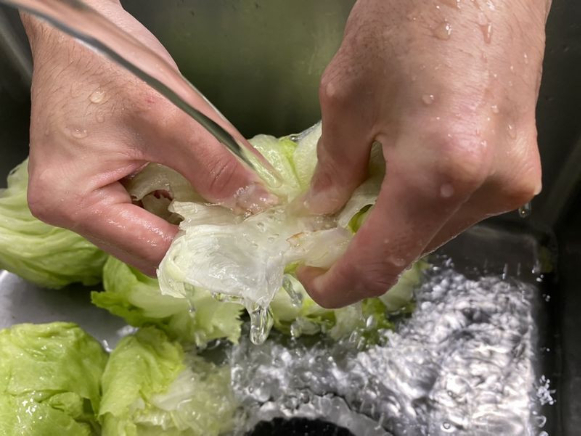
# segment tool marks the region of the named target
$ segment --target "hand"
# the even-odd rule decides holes
[[[387,171],[376,205],[342,257],[329,271],[303,267],[298,274],[311,296],[324,307],[338,307],[369,297],[381,295],[394,285],[402,271],[421,256],[432,251],[467,228],[488,217],[516,209],[541,191],[541,171],[536,136],[535,113],[544,47],[544,27],[549,7],[547,0],[513,1],[455,0],[358,0],[351,14],[340,49],[324,73],[319,90],[324,130],[318,148],[319,160],[306,205],[315,213],[331,213],[340,209],[354,190],[365,178],[371,145],[375,141],[381,142]]]
[[[30,178],[28,196],[30,209],[35,216],[48,223],[75,231],[110,253],[150,274],[154,273],[176,233],[177,228],[132,203],[120,180],[139,171],[147,162],[157,162],[172,168],[186,177],[200,194],[210,201],[219,202],[231,201],[240,188],[255,185],[253,198],[246,200],[249,204],[273,201],[258,182],[258,178],[241,164],[204,129],[140,80],[63,34],[24,14],[23,19],[30,40],[34,61],[29,168]],[[150,32],[123,10],[118,1],[94,1],[87,2],[119,26],[133,35],[174,65],[170,56]],[[200,97],[197,107],[218,122],[222,122]]]

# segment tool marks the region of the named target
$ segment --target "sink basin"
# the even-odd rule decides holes
[[[581,43],[581,2],[555,0],[548,24],[548,40],[542,85],[537,112],[540,147],[544,173],[544,192],[533,201],[533,214],[524,220],[514,213],[491,219],[471,229],[442,248],[432,260],[437,270],[418,292],[418,318],[429,311],[420,307],[424,303],[433,304],[434,289],[444,289],[452,299],[456,292],[474,299],[471,291],[489,289],[501,298],[520,292],[525,305],[515,311],[491,308],[482,311],[487,316],[505,316],[518,327],[513,340],[522,344],[512,349],[526,354],[503,366],[510,375],[517,364],[522,371],[500,381],[521,396],[507,397],[502,410],[512,407],[513,401],[529,398],[530,409],[524,421],[530,434],[577,435],[581,426],[581,343],[577,332],[581,330],[581,141]],[[156,1],[124,0],[123,5],[158,36],[176,60],[183,73],[247,136],[258,133],[285,134],[302,130],[319,119],[317,92],[319,76],[339,45],[344,25],[353,0],[288,1],[278,0],[165,0],[163,10]],[[449,360],[435,371],[423,360],[409,360],[410,365],[418,362],[418,371],[409,375],[425,393],[416,395],[410,390],[411,382],[402,387],[389,379],[365,385],[365,377],[351,380],[357,369],[365,368],[366,354],[356,351],[345,365],[352,370],[334,373],[353,383],[351,390],[342,387],[341,378],[329,379],[328,368],[340,367],[339,361],[313,372],[307,400],[301,405],[302,387],[290,384],[289,390],[271,391],[280,398],[263,399],[256,393],[265,387],[258,384],[252,394],[244,390],[252,381],[242,378],[236,388],[253,416],[240,431],[249,434],[353,434],[357,436],[377,434],[465,434],[454,419],[433,404],[448,404],[437,396],[444,391],[438,385],[453,368]],[[129,330],[121,320],[89,305],[88,290],[74,287],[57,292],[40,289],[7,272],[0,272],[0,328],[21,322],[75,321],[110,348]],[[16,14],[2,6],[0,16],[0,188],[8,171],[27,156],[30,64],[26,45]],[[472,313],[464,316],[465,324],[453,327],[436,324],[458,337],[445,336],[450,347],[481,325],[502,331],[500,324]],[[268,362],[246,358],[245,374],[263,370],[262,377],[280,384],[296,372],[306,371],[300,364],[286,367],[286,376]],[[479,434],[520,434],[524,427],[491,427]],[[304,345],[281,342],[284,346],[299,353]],[[382,393],[372,401],[360,401],[376,391]],[[373,355],[378,362],[391,357]],[[477,406],[485,401],[469,397]],[[393,368],[403,361],[393,360]]]

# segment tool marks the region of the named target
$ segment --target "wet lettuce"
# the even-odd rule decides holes
[[[93,292],[91,296],[93,303],[97,306],[108,310],[112,313],[125,319],[130,325],[138,327],[154,325],[163,330],[171,338],[202,347],[213,339],[226,338],[232,342],[237,342],[240,335],[241,325],[240,315],[242,310],[241,305],[218,302],[209,292],[202,289],[192,289],[186,298],[178,298],[161,294],[157,280],[146,275],[110,256],[103,270],[103,292]]]
[[[96,416],[100,403],[100,379],[107,360],[107,355],[99,343],[74,324],[55,322],[55,323],[35,325],[29,324],[17,325],[0,331],[0,435],[52,436],[79,436],[97,434],[98,428]]]
[[[99,414],[103,429],[102,436],[147,436],[151,435],[200,436],[216,436],[232,428],[234,416],[237,406],[230,385],[230,371],[227,366],[219,367],[199,357],[185,353],[180,343],[170,341],[162,331],[152,327],[145,327],[135,334],[122,339],[111,355],[102,378],[103,397]]]
[[[80,282],[87,285],[95,284],[100,281],[102,268],[107,255],[82,237],[71,231],[45,224],[34,217],[30,212],[27,201],[28,161],[26,160],[12,171],[7,179],[8,187],[0,191],[0,268],[7,270],[41,286],[49,288],[60,288],[74,282]]]

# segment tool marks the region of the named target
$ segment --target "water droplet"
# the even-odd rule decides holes
[[[105,92],[103,90],[97,89],[97,90],[90,94],[89,99],[92,103],[97,104],[103,102],[105,96]]]
[[[445,5],[456,9],[460,9],[460,0],[440,0],[441,3]]]
[[[493,113],[498,114],[499,112],[499,110],[498,105],[495,104],[491,106],[491,109]]]
[[[516,139],[517,135],[517,133],[514,125],[510,124],[508,124],[507,128],[508,134],[511,139]]]
[[[449,422],[445,421],[442,424],[442,428],[445,432],[449,433],[449,432],[453,431],[453,427],[452,426]]]
[[[451,24],[445,21],[442,23],[433,30],[433,35],[437,38],[441,40],[448,40],[450,37],[452,32],[452,28]]]
[[[529,54],[525,53],[523,55],[525,65],[528,65],[529,64],[529,60],[528,55]]]
[[[371,315],[366,319],[366,329],[373,329],[375,328],[377,324],[377,320],[375,316]]]
[[[337,90],[333,82],[329,82],[331,83],[328,83],[325,89],[325,91],[328,97],[334,97],[336,94]]]
[[[514,73],[515,71],[514,65],[510,65],[510,69],[509,67],[511,73]]]
[[[88,133],[86,129],[83,129],[75,128],[71,130],[70,131],[71,136],[77,139],[82,139],[88,136]]]
[[[453,196],[454,192],[454,188],[449,184],[443,184],[440,188],[440,196],[443,198],[449,198]]]
[[[540,428],[542,428],[545,426],[547,419],[544,415],[541,415],[534,417],[535,424]]]
[[[300,323],[299,323],[296,321],[292,323],[290,329],[290,333],[293,338],[297,338],[301,336],[302,334],[302,329]]]
[[[429,105],[431,105],[435,100],[435,96],[431,94],[426,94],[422,96],[422,100],[424,104]]]
[[[530,202],[527,203],[519,208],[518,211],[520,217],[522,218],[526,218],[531,215],[532,210],[532,206]]]
[[[488,23],[487,25],[483,26],[481,26],[481,28],[483,35],[485,43],[489,44],[492,40],[492,33],[493,29],[492,27],[492,23]]]
[[[478,15],[477,20],[478,24],[481,29],[484,39],[485,43],[489,44],[491,42],[492,38],[493,27],[492,24],[488,18],[484,13],[480,12]]]
[[[417,19],[417,17],[412,13],[408,14],[407,17],[408,21],[416,21]]]
[[[270,309],[259,306],[255,306],[249,312],[251,324],[250,333],[250,339],[253,344],[259,345],[265,342],[269,334],[273,324],[273,318]]]
[[[293,306],[299,308],[301,307],[303,302],[303,298],[302,294],[294,289],[293,284],[291,280],[288,275],[283,276],[283,281],[282,285],[284,290],[285,290],[289,297]]]

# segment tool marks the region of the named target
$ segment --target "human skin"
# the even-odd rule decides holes
[[[318,147],[318,164],[305,205],[313,212],[323,214],[338,211],[365,177],[372,142],[380,142],[386,163],[386,174],[377,203],[343,255],[328,271],[304,267],[299,270],[299,277],[314,300],[324,307],[333,308],[385,293],[409,265],[476,223],[488,217],[516,209],[531,200],[541,189],[541,169],[538,151],[535,115],[545,42],[545,24],[551,1],[544,0],[359,0],[350,15],[341,47],[323,75],[320,88],[323,131]]]
[[[342,258],[328,271],[302,267],[298,275],[312,297],[324,307],[337,307],[386,292],[406,267],[480,220],[515,209],[528,201],[541,190],[541,171],[536,138],[535,113],[544,47],[544,26],[551,2],[541,0],[358,0],[349,18],[342,46],[324,73],[319,90],[324,130],[318,149],[319,163],[305,205],[315,214],[333,213],[340,209],[365,177],[371,144],[381,143],[387,172],[377,203]],[[149,162],[158,162],[180,171],[210,202],[230,199],[241,187],[258,184],[257,178],[235,160],[208,133],[139,80],[55,30],[24,15],[23,20],[30,40],[35,63],[32,97],[29,204],[33,214],[44,221],[76,231],[118,257],[152,275],[178,229],[134,205],[119,181]],[[174,63],[155,37],[121,8],[117,0],[89,0],[90,5]],[[259,187],[256,203],[268,205],[275,201]],[[209,109],[200,99],[199,107],[210,115]]]
[[[68,36],[24,13],[22,19],[30,41],[34,63],[31,97],[32,109],[31,118],[28,202],[33,215],[48,223],[73,230],[120,259],[152,275],[163,257],[177,232],[177,227],[133,204],[121,181],[126,177],[136,173],[148,162],[156,162],[175,169],[188,179],[197,191],[209,201],[222,203],[235,208],[258,210],[277,201],[261,185],[257,176],[239,162],[203,128],[146,84],[118,66],[80,44]],[[149,47],[175,66],[169,54],[149,31],[125,11],[117,0],[88,0],[88,4]],[[218,123],[223,122],[201,97],[194,105]]]

